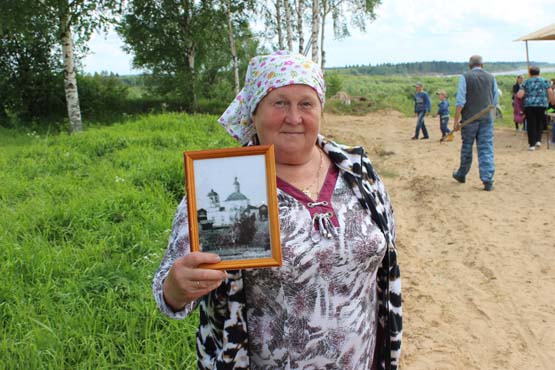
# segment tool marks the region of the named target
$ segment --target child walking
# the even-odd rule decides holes
[[[438,115],[440,119],[440,128],[442,136],[440,140],[442,142],[450,132],[448,125],[450,116],[449,113],[449,103],[447,99],[447,93],[443,90],[439,90],[437,94],[440,100],[437,112],[434,116]]]

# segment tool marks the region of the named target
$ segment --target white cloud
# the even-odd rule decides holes
[[[408,62],[433,60],[466,61],[470,55],[477,53],[483,55],[486,61],[522,61],[526,59],[524,43],[512,41],[519,37],[534,31],[553,22],[553,0],[529,0],[525,2],[512,0],[385,0],[376,10],[377,19],[367,25],[367,33],[351,29],[352,36],[340,41],[334,40],[331,24],[327,27],[326,44],[327,66],[342,66],[346,65]],[[131,57],[121,49],[123,44],[116,33],[112,31],[107,35],[94,35],[89,44],[92,54],[85,58],[85,71],[91,73],[103,71],[110,71],[121,74],[136,73],[140,71],[132,70]],[[529,52],[531,60],[555,62],[555,42],[529,42]]]
[[[106,71],[121,74],[139,73],[140,71],[132,69],[132,57],[121,49],[124,44],[116,32],[112,30],[105,34],[94,34],[88,44],[90,52],[83,60],[84,68],[84,72],[91,73]]]
[[[366,33],[353,32],[353,37],[340,42],[333,40],[330,34],[326,48],[328,66],[339,66],[351,64],[374,64],[388,62],[403,62],[431,60],[466,61],[470,55],[478,53],[483,55],[486,60],[495,61],[506,61],[525,60],[524,43],[512,41],[554,21],[550,16],[553,8],[552,0],[529,0],[525,3],[505,0],[384,0],[377,10],[377,19],[368,25]],[[554,62],[555,42],[536,42],[532,53],[532,43],[529,43],[530,58],[534,60]]]

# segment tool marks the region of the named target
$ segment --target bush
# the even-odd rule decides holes
[[[338,92],[342,90],[343,81],[340,75],[336,73],[326,73],[325,76],[326,87],[327,87],[326,93],[326,97],[330,97],[335,95]]]

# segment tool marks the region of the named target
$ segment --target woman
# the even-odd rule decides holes
[[[244,88],[218,121],[243,145],[274,144],[275,153],[283,262],[282,267],[223,272],[198,268],[200,264],[218,262],[220,257],[207,253],[189,253],[186,200],[181,201],[175,218],[167,252],[153,281],[153,290],[159,308],[170,317],[183,318],[200,306],[200,322],[197,338],[198,369],[398,369],[401,343],[401,299],[399,269],[396,262],[395,229],[389,197],[362,148],[341,146],[319,135],[325,98],[325,83],[319,66],[302,55],[279,53],[253,58],[249,65]]]
[[[523,130],[524,128],[524,118],[525,120],[524,112],[524,108],[522,99],[521,99],[516,96],[521,87],[523,82],[523,78],[520,74],[516,79],[516,83],[513,85],[512,94],[513,115],[515,126],[515,128],[518,132],[519,128],[519,124],[523,124]]]
[[[548,106],[548,102],[553,100],[553,92],[548,81],[540,76],[540,69],[536,65],[529,68],[530,77],[522,85],[517,95],[518,98],[524,99],[524,111],[527,123],[527,129],[529,146],[528,150],[533,151],[541,146],[541,138],[542,132],[546,123],[545,111]]]

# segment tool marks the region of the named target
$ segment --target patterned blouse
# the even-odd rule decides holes
[[[281,267],[232,271],[229,279],[231,283],[218,289],[203,299],[192,302],[180,311],[174,312],[165,303],[162,290],[163,283],[174,261],[181,256],[190,252],[188,229],[187,203],[184,198],[179,206],[174,220],[167,250],[153,281],[153,293],[160,310],[170,317],[178,319],[186,317],[199,305],[201,310],[200,325],[197,337],[198,367],[205,369],[270,369],[371,369],[377,353],[378,369],[388,368],[397,369],[401,347],[402,319],[399,271],[393,242],[395,234],[389,198],[378,178],[373,185],[364,184],[364,192],[377,187],[376,199],[379,215],[389,215],[389,249],[383,233],[376,225],[367,209],[362,207],[361,197],[343,175],[346,167],[361,170],[349,159],[359,157],[360,148],[340,147],[320,136],[319,144],[336,165],[331,165],[318,200],[314,202],[293,186],[278,178],[278,200],[283,263]],[[384,323],[391,338],[391,363],[383,356],[385,346],[377,340],[383,335]],[[387,259],[389,264],[389,291],[384,305],[383,266]],[[216,345],[232,357],[215,357],[210,348]],[[244,315],[238,310],[242,300],[237,294],[244,292],[245,323],[241,324]],[[247,336],[243,339],[237,336],[245,329]],[[365,158],[365,169],[373,170]],[[223,331],[220,325],[223,316],[225,320]],[[383,258],[389,250],[389,259]]]
[[[385,253],[385,239],[380,230],[376,227],[342,178],[337,176],[337,168],[331,167],[317,203],[312,201],[294,187],[278,179],[278,196],[282,242],[283,266],[279,268],[248,270],[244,275],[252,369],[370,369],[372,362],[376,338],[377,322],[376,272]],[[335,218],[337,235],[330,238],[321,237],[313,242],[313,213],[331,212]]]
[[[539,77],[531,77],[522,83],[521,89],[525,89],[524,106],[527,107],[541,107],[548,108],[548,97],[547,90],[550,86],[549,81],[543,78]]]

